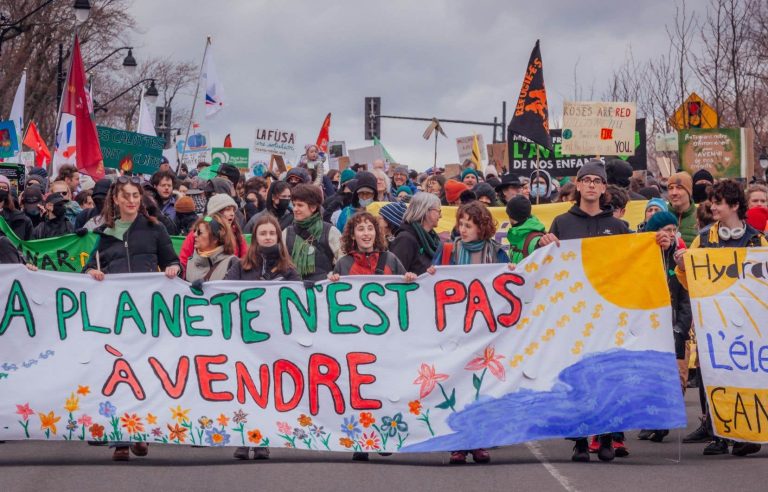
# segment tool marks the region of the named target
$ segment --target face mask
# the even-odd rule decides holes
[[[40,214],[40,210],[36,207],[34,208],[26,209],[25,212],[28,216],[33,217],[38,217]]]
[[[530,189],[530,195],[533,197],[537,197],[541,198],[546,196],[547,194],[547,188],[544,184],[540,184],[536,183],[538,184],[533,184]]]
[[[8,197],[9,193],[7,190],[0,190],[0,202],[5,202]]]
[[[712,185],[705,184],[703,183],[701,184],[695,184],[693,187],[693,193],[692,198],[696,204],[703,202],[707,200],[707,187]]]
[[[372,204],[374,200],[371,198],[372,199],[368,199],[362,200],[364,199],[359,200],[359,203],[361,207],[366,207],[371,204]]]
[[[280,213],[287,211],[291,203],[291,199],[281,198],[278,203],[276,207],[277,211],[282,212]]]
[[[55,217],[62,217],[65,215],[66,211],[65,203],[61,202],[63,203],[58,203],[53,206],[53,213]]]
[[[267,258],[275,258],[279,256],[280,252],[279,242],[271,246],[258,246],[258,250],[260,254]]]

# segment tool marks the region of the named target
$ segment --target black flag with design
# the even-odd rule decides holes
[[[546,148],[552,149],[552,144],[549,132],[548,113],[548,106],[543,75],[543,67],[538,39],[531,54],[515,109],[513,117],[508,127],[508,142],[512,142],[512,134],[521,135]]]

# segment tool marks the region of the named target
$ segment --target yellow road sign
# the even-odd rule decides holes
[[[676,111],[669,121],[670,125],[679,130],[690,128],[701,128],[706,129],[717,128],[718,124],[718,116],[716,110],[702,100],[694,91]]]

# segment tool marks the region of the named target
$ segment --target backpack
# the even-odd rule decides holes
[[[511,250],[516,253],[520,253],[524,259],[530,254],[529,250],[530,246],[534,239],[541,237],[545,234],[539,231],[532,231],[526,235],[523,243],[522,250],[515,245],[511,245]]]

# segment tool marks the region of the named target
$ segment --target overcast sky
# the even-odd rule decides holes
[[[255,127],[296,130],[300,145],[314,142],[325,115],[332,111],[331,140],[345,140],[348,149],[372,145],[364,140],[363,103],[365,96],[381,96],[383,114],[491,121],[495,115],[501,120],[502,101],[507,101],[509,119],[519,91],[526,64],[536,39],[540,39],[551,118],[560,118],[563,100],[574,100],[574,67],[587,95],[593,85],[596,99],[600,99],[612,70],[623,63],[630,48],[639,60],[668,50],[668,40],[664,25],[674,17],[674,3],[669,0],[598,0],[468,1],[414,0],[336,2],[335,6],[316,1],[218,0],[135,0],[131,9],[141,32],[132,36],[139,64],[142,51],[201,62],[206,35],[213,36],[213,55],[227,94],[228,106],[211,121],[196,117],[209,132],[217,145],[231,132],[235,147],[252,147]],[[434,142],[421,139],[427,122],[382,120],[381,140],[395,159],[419,170],[432,165]],[[455,138],[481,132],[487,144],[493,140],[491,127],[445,124],[448,139],[442,140],[438,153],[438,163],[458,162]],[[689,2],[689,8],[701,8],[704,0]]]

